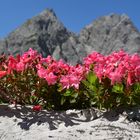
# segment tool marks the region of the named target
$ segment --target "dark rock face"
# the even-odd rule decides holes
[[[136,53],[134,52],[140,53],[140,34],[138,30],[134,26],[128,16],[124,15],[119,15],[113,14],[99,18],[91,24],[87,26],[81,31],[79,35],[77,35],[67,30],[63,25],[58,19],[53,11],[54,10],[47,9],[41,13],[37,16],[30,19],[21,26],[14,31],[9,34],[6,38],[0,41],[0,53],[5,52],[3,53],[16,55],[18,53],[22,53],[26,51],[30,48],[36,49],[45,57],[48,55],[52,55],[54,58],[59,59],[61,58],[71,64],[81,63],[83,58],[85,56],[93,51],[97,51],[103,54],[109,54],[113,51],[118,50],[121,48],[130,53]]]

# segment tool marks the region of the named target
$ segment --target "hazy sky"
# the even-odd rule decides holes
[[[140,0],[0,0],[0,38],[4,37],[5,36],[10,32],[15,29],[22,24],[28,19],[38,14],[42,11],[47,8],[53,8],[57,16],[68,29],[77,33],[86,25],[90,23],[100,16],[103,16],[112,13],[116,13],[120,14],[125,13],[131,18],[136,27],[140,30]]]

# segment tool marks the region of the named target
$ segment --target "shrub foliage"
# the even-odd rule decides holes
[[[132,106],[140,104],[140,56],[137,54],[130,55],[126,53],[122,50],[113,53],[107,56],[102,55],[96,52],[94,52],[86,57],[83,61],[82,65],[78,64],[74,66],[69,65],[61,60],[57,61],[50,56],[44,58],[34,50],[30,49],[22,55],[18,55],[14,58],[12,55],[8,56],[2,55],[0,57],[0,103],[12,103],[24,105],[39,105],[45,108],[50,109],[63,110],[75,108],[78,109],[92,107],[92,106],[97,107],[101,109],[105,108],[108,109],[115,108],[121,106]]]

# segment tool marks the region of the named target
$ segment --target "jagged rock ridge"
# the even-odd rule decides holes
[[[130,53],[136,53],[134,52],[140,53],[140,34],[131,21],[127,15],[123,15],[111,14],[107,16],[102,17],[96,20],[92,23],[87,26],[77,35],[67,30],[64,26],[59,20],[52,9],[47,9],[38,15],[30,19],[21,26],[14,31],[10,33],[7,37],[0,41],[0,53],[13,54],[22,53],[28,50],[30,47],[37,50],[45,57],[48,55],[52,55],[54,58],[59,59],[61,58],[68,62],[72,64],[81,63],[83,58],[85,56],[93,51],[97,51],[103,54],[109,54],[112,52],[121,48]]]

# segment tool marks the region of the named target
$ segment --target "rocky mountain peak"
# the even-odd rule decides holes
[[[50,18],[52,17],[55,18],[53,17],[57,18],[57,17],[53,9],[47,9],[45,10],[38,15],[38,16],[49,17]]]
[[[119,50],[121,48],[130,53],[138,52],[138,51],[140,47],[140,34],[138,30],[135,27],[128,16],[124,14],[120,15],[116,14],[110,14],[110,15],[102,17],[99,18],[92,23],[88,25],[81,31],[79,40],[84,44],[87,46],[87,52],[89,53],[94,50],[103,54],[109,54],[113,51]],[[132,47],[133,45],[133,49]]]
[[[0,53],[4,52],[4,53],[8,54],[8,53],[16,55],[18,53],[22,53],[26,51],[30,48],[36,49],[39,52],[45,57],[48,55],[52,55],[54,58],[59,59],[61,58],[71,64],[81,63],[83,58],[88,54],[94,51],[96,51],[106,55],[114,51],[118,50],[123,49],[129,53],[136,53],[134,52],[140,53],[140,34],[136,27],[133,24],[131,20],[128,16],[124,14],[120,15],[116,14],[111,14],[99,18],[92,23],[88,25],[80,31],[79,36],[67,30],[57,17],[55,13],[52,9],[46,9],[38,15],[28,20],[22,25],[18,28],[12,32],[4,39],[0,41]]]
[[[113,13],[109,14],[110,15],[100,17],[94,21],[92,21],[94,22],[90,24],[85,27],[86,28],[88,29],[89,28],[96,25],[97,27],[97,25],[100,26],[107,26],[111,28],[112,27],[118,26],[123,23],[127,25],[128,24],[132,24],[132,23],[129,17],[125,14],[120,15],[118,14]]]
[[[0,49],[1,51],[1,53],[4,49],[4,53],[8,53],[13,54],[22,53],[28,50],[30,47],[37,50],[45,57],[48,55],[51,55],[57,46],[61,46],[63,42],[64,42],[68,39],[71,34],[63,25],[58,19],[52,9],[47,9],[38,15],[33,17],[34,18],[29,19],[22,25],[14,31],[9,34],[4,40],[5,41],[0,41],[1,48],[4,48],[2,49]]]

